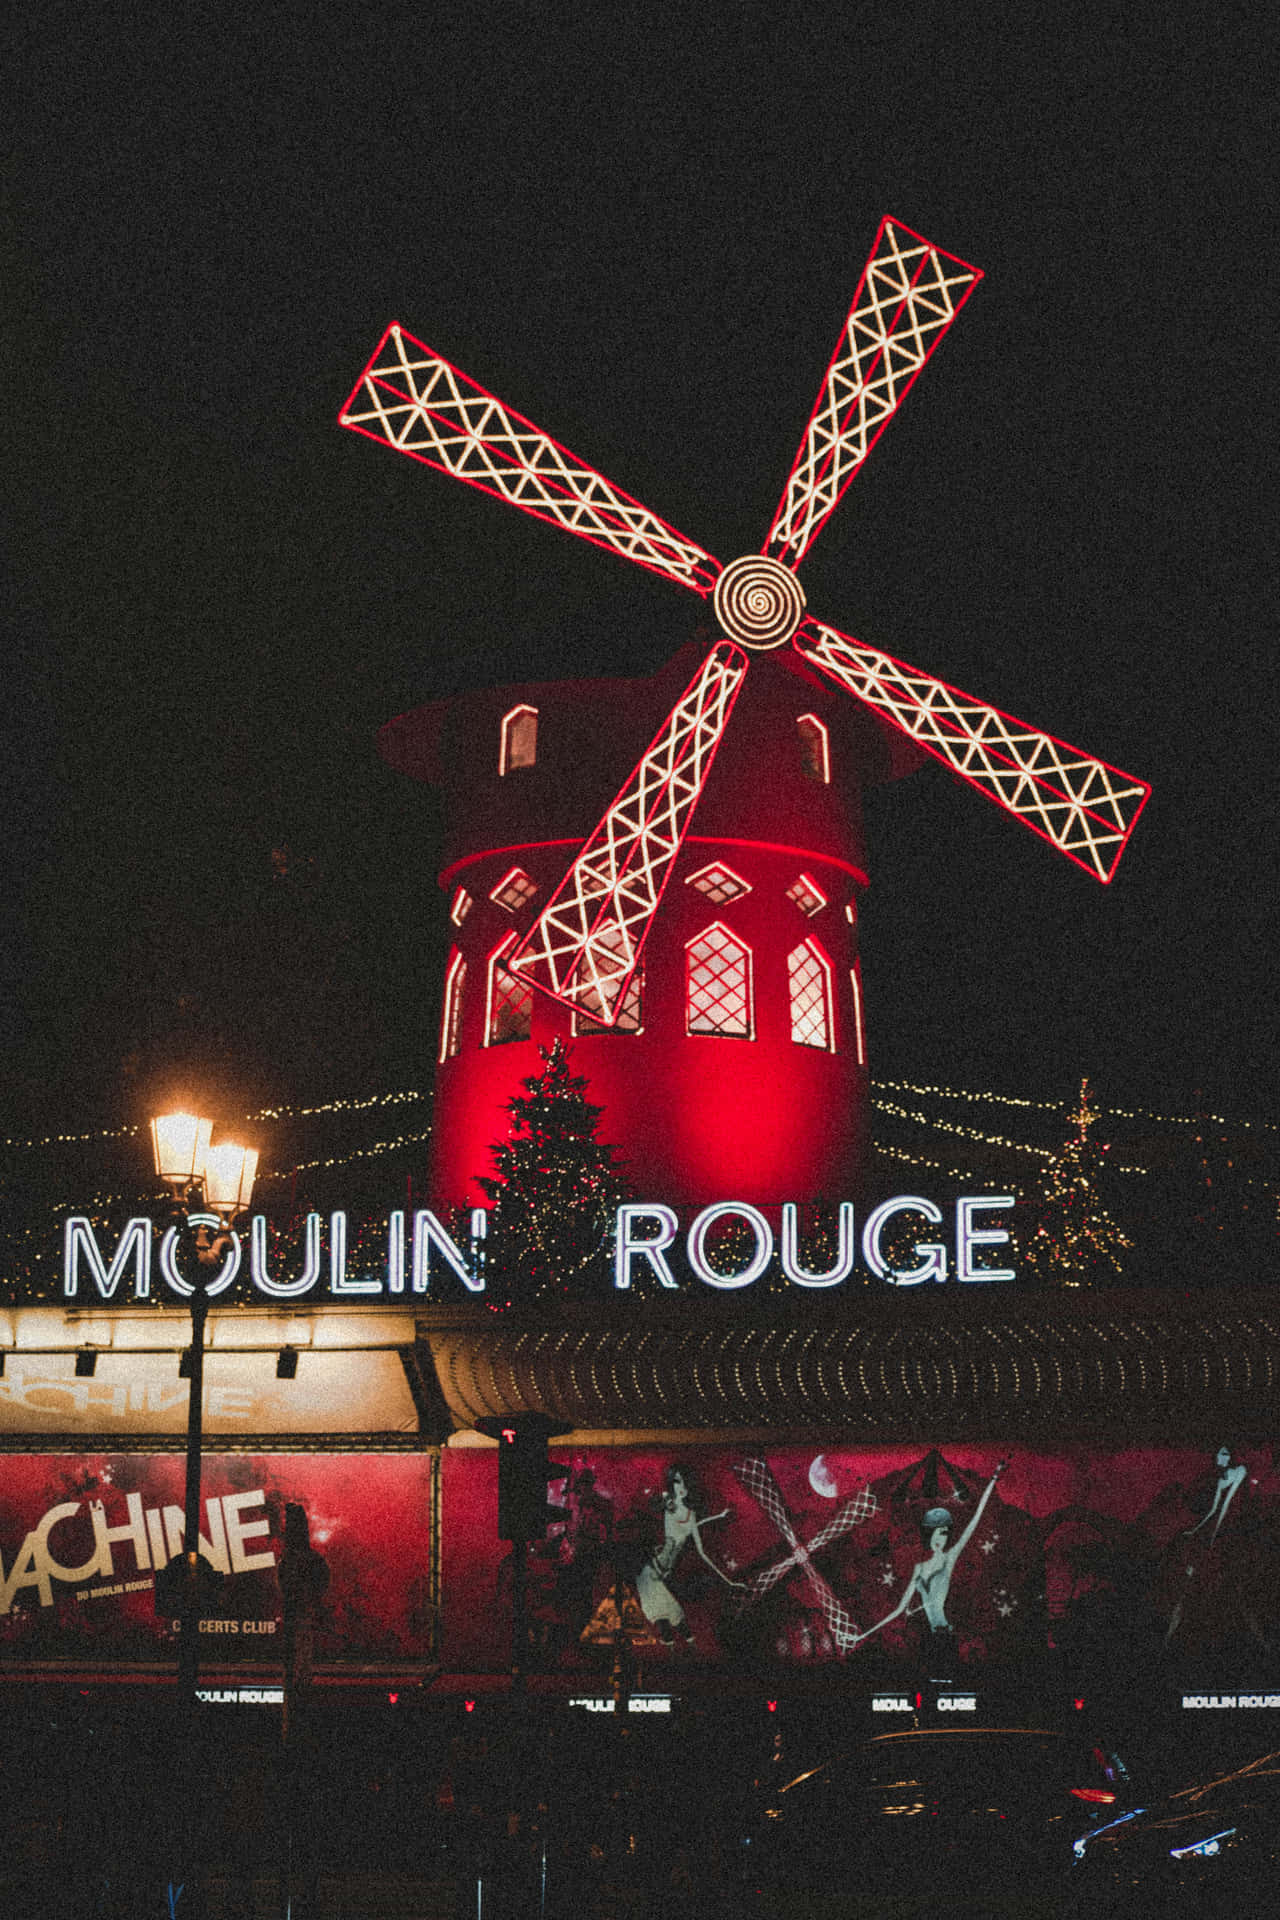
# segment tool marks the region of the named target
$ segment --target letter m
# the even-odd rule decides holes
[[[109,1266],[105,1265],[91,1222],[81,1215],[67,1218],[64,1234],[64,1297],[71,1300],[77,1296],[80,1262],[83,1256],[101,1298],[109,1300],[113,1297],[121,1277],[132,1260],[134,1270],[134,1294],[139,1300],[150,1297],[151,1223],[147,1218],[135,1217],[126,1224]]]

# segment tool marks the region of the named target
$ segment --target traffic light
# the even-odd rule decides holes
[[[564,1469],[548,1461],[548,1444],[552,1434],[563,1430],[548,1416],[537,1413],[521,1413],[510,1416],[489,1418],[476,1424],[498,1442],[498,1537],[511,1542],[524,1542],[545,1536],[549,1521],[565,1518],[563,1510],[547,1503],[547,1485],[564,1477]]]

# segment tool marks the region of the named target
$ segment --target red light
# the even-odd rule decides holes
[[[470,1713],[474,1711],[476,1703],[474,1699],[464,1700],[464,1708],[465,1712]]]
[[[1084,1709],[1084,1700],[1081,1698],[1074,1698],[1074,1704],[1075,1710],[1080,1711]]]
[[[1069,1790],[1072,1796],[1080,1799],[1086,1802],[1100,1804],[1111,1804],[1115,1802],[1117,1796],[1109,1790],[1097,1788],[1073,1788]]]
[[[505,1443],[510,1444],[514,1444],[516,1440],[516,1430],[510,1427],[502,1429],[502,1438]]]
[[[917,1710],[920,1710],[922,1706],[922,1693],[917,1692],[915,1699],[915,1705]]]
[[[398,1692],[390,1692],[388,1695],[388,1700],[391,1705],[397,1704],[399,1697]]]
[[[769,1713],[776,1713],[778,1704],[776,1699],[766,1701],[766,1708]]]

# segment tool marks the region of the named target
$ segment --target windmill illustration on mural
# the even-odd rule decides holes
[[[396,324],[388,328],[340,414],[341,424],[708,597],[722,634],[507,964],[567,1007],[607,1025],[616,1019],[748,668],[750,652],[792,645],[801,658],[1099,880],[1108,883],[1150,791],[1147,784],[810,616],[795,570],[977,283],[979,271],[888,217],[880,227],[761,553],[722,564]]]

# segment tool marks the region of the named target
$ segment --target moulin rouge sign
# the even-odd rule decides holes
[[[765,1273],[776,1252],[782,1272],[794,1287],[811,1290],[837,1287],[853,1274],[860,1251],[864,1273],[899,1289],[931,1282],[995,1283],[1015,1280],[1013,1268],[994,1264],[1011,1235],[990,1217],[1014,1207],[1011,1194],[959,1196],[947,1215],[934,1201],[914,1194],[885,1199],[868,1213],[858,1234],[853,1202],[840,1204],[834,1256],[826,1267],[810,1267],[795,1203],[781,1206],[778,1235],[762,1210],[747,1202],[725,1201],[703,1208],[684,1228],[676,1210],[661,1202],[628,1203],[617,1207],[613,1233],[613,1286],[629,1292],[637,1275],[664,1289],[681,1290],[684,1275],[720,1292],[748,1288]],[[266,1216],[253,1215],[248,1228],[248,1276],[251,1289],[269,1300],[296,1300],[321,1290],[334,1299],[392,1299],[439,1290],[484,1293],[487,1214],[473,1209],[467,1236],[456,1239],[430,1210],[397,1211],[389,1215],[385,1264],[380,1273],[349,1272],[347,1213],[334,1211],[324,1237],[319,1213],[310,1213],[303,1224],[291,1276],[270,1267]],[[64,1229],[63,1294],[70,1301],[84,1293],[111,1302],[131,1291],[135,1300],[151,1297],[154,1250],[160,1281],[171,1296],[189,1300],[196,1289],[181,1271],[178,1228],[170,1225],[158,1236],[149,1217],[130,1218],[113,1247],[100,1245],[94,1225],[84,1216],[72,1216]],[[745,1226],[751,1249],[736,1271],[721,1272],[707,1260],[709,1236],[724,1221]],[[228,1292],[240,1273],[246,1252],[240,1234],[233,1233],[221,1268],[207,1288],[210,1298]],[[909,1265],[894,1264],[882,1247],[886,1231],[895,1222],[919,1227]],[[216,1217],[194,1214],[190,1223],[217,1226]]]

